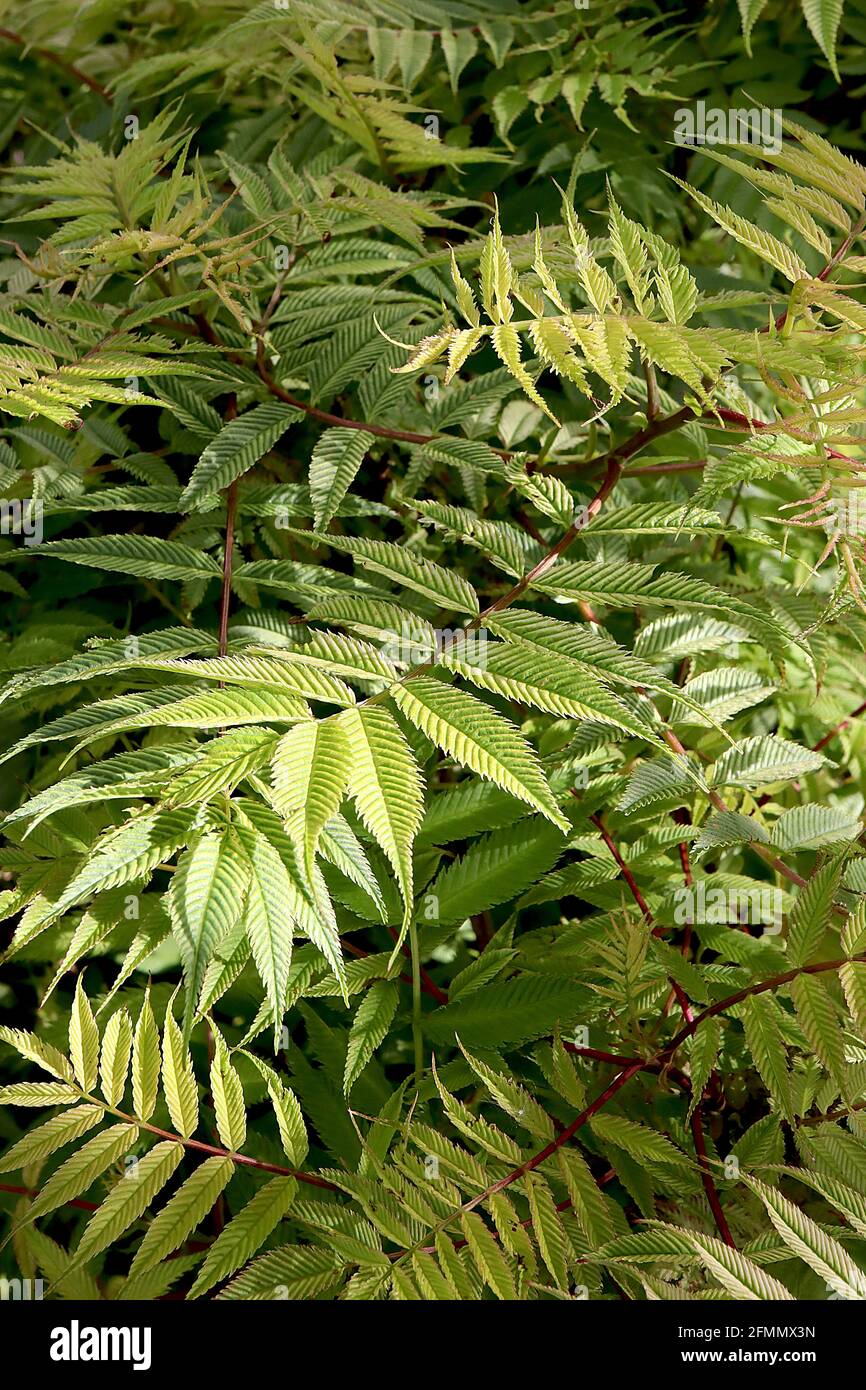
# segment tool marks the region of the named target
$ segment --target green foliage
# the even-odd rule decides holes
[[[866,1294],[866,937],[863,440],[866,423],[865,166],[853,118],[862,72],[863,2],[707,4],[695,14],[605,0],[583,11],[568,0],[374,0],[363,11],[343,0],[174,7],[146,3],[120,23],[110,6],[31,5],[2,40],[5,241],[0,266],[0,697],[2,788],[1,1200],[10,1222],[2,1269],[46,1278],[49,1298],[424,1301],[863,1299]],[[726,143],[674,138],[697,105],[740,123]],[[763,144],[740,137],[745,104],[775,131]]]

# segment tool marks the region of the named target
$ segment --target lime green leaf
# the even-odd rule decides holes
[[[276,1298],[292,1300],[310,1300],[339,1281],[344,1265],[338,1253],[315,1246],[285,1246],[268,1252],[255,1260],[217,1295],[218,1300],[272,1300]]]
[[[66,1144],[78,1138],[101,1121],[106,1113],[100,1105],[84,1104],[54,1116],[26,1134],[0,1156],[0,1172],[10,1172],[41,1161]]]
[[[156,1104],[161,1066],[161,1060],[158,1031],[149,999],[149,991],[144,997],[134,1033],[132,1055],[132,1082],[134,1114],[146,1122],[152,1114]]]
[[[793,1301],[793,1296],[781,1282],[768,1274],[745,1255],[713,1236],[683,1231],[685,1237],[695,1249],[706,1268],[719,1282],[734,1300]]]
[[[133,1042],[131,1021],[127,1009],[121,1009],[113,1014],[105,1028],[100,1059],[100,1072],[101,1088],[109,1107],[116,1108],[122,1099],[125,1088]]]
[[[227,1157],[214,1156],[205,1160],[191,1175],[150,1223],[137,1250],[130,1269],[130,1279],[151,1268],[183,1244],[211,1209],[236,1170],[232,1160]]]
[[[841,82],[836,53],[836,41],[844,6],[844,0],[801,0],[803,12],[810,30],[828,61],[837,82]]]
[[[47,1082],[45,1083],[21,1083],[0,1087],[0,1104],[30,1107],[43,1107],[71,1104],[81,1099],[81,1094],[78,1089],[59,1082]]]
[[[77,1082],[85,1092],[92,1092],[97,1081],[99,1054],[99,1030],[83,987],[83,976],[79,975],[69,1021],[69,1051]]]
[[[86,1192],[97,1178],[121,1158],[137,1139],[139,1131],[134,1125],[124,1123],[112,1126],[100,1132],[62,1163],[50,1176],[29,1208],[26,1219],[32,1220],[49,1213]],[[61,1118],[69,1120],[74,1112],[68,1112]]]
[[[786,1117],[792,1117],[792,1103],[786,1050],[772,1004],[765,996],[755,994],[743,1001],[742,1014],[747,1044],[762,1079]]]
[[[166,1009],[163,1037],[163,1060],[162,1077],[164,1094],[174,1128],[185,1138],[189,1138],[197,1127],[199,1110],[197,1088],[190,1054],[170,1008]]]
[[[423,675],[391,688],[390,695],[403,714],[424,733],[457,760],[539,811],[566,833],[570,827],[558,808],[533,750],[509,721],[476,698]]]
[[[298,1166],[304,1162],[309,1145],[304,1119],[296,1096],[274,1071],[254,1054],[245,1051],[244,1054],[266,1080],[269,1097],[274,1108],[284,1152],[294,1166]]]
[[[221,1143],[232,1153],[239,1152],[243,1147],[246,1137],[246,1110],[242,1085],[237,1072],[230,1059],[227,1047],[215,1025],[211,1024],[211,1033],[214,1043],[214,1055],[210,1071],[210,1084],[218,1133]]]
[[[547,1183],[535,1174],[527,1174],[523,1181],[527,1192],[533,1229],[542,1258],[558,1288],[565,1289],[569,1285],[567,1259],[571,1252],[560,1216]]]
[[[369,988],[361,1000],[350,1029],[343,1081],[344,1092],[347,1096],[376,1049],[386,1035],[397,1008],[399,996],[397,986],[390,981],[380,981]]]
[[[343,712],[339,721],[348,739],[352,763],[349,790],[363,823],[385,852],[395,872],[405,906],[404,933],[407,927],[413,899],[412,844],[422,819],[423,805],[420,774],[405,737],[391,714],[376,705]]]
[[[74,1254],[73,1267],[92,1258],[111,1244],[148,1209],[154,1198],[166,1184],[183,1157],[183,1145],[173,1141],[166,1141],[158,1144],[147,1154],[129,1164],[124,1174],[114,1186],[84,1230]]]
[[[58,1079],[73,1084],[75,1080],[74,1071],[68,1060],[56,1049],[32,1033],[0,1025],[0,1040],[9,1044],[24,1058],[32,1061]]]
[[[715,765],[713,783],[717,786],[729,785],[752,786],[794,779],[824,766],[826,760],[819,754],[776,736],[757,736],[746,739],[724,752]]]
[[[303,845],[305,870],[309,881],[313,883],[315,855],[322,831],[337,812],[348,787],[352,770],[352,753],[345,722],[331,719],[300,724],[284,735],[274,751],[272,766],[276,808],[284,815],[303,807]]]
[[[863,1300],[866,1296],[866,1274],[853,1261],[839,1242],[825,1232],[780,1192],[745,1173],[743,1179],[763,1202],[772,1223],[787,1247],[813,1269],[835,1293],[846,1299]]]
[[[460,1219],[466,1241],[483,1280],[499,1300],[513,1300],[517,1298],[517,1292],[508,1262],[487,1226],[476,1212],[463,1214]]]
[[[249,878],[248,868],[233,837],[225,833],[208,832],[202,835],[180,858],[170,886],[167,900],[174,936],[179,948],[184,971],[185,997],[183,1033],[188,1036],[205,972],[217,945],[242,915]]]
[[[285,865],[279,854],[267,837],[256,829],[236,824],[235,834],[249,874],[249,884],[244,918],[254,961],[265,989],[274,1019],[275,1050],[277,1049],[283,1014],[292,953],[292,923],[286,914],[286,906],[294,896],[292,883]]]
[[[292,1177],[276,1177],[258,1190],[244,1209],[234,1217],[215,1240],[187,1297],[196,1298],[237,1270],[261,1245],[283,1218],[293,1201],[297,1190],[297,1183]]]

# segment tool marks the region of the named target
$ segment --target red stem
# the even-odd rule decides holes
[[[599,1110],[604,1107],[630,1079],[647,1065],[641,1061],[632,1063],[621,1071],[601,1094],[578,1114],[575,1119],[539,1152],[466,1204],[461,1210],[465,1212],[471,1211],[491,1196],[509,1186],[520,1177],[533,1170],[551,1156],[589,1120]]]
[[[39,1190],[26,1187],[0,1183],[0,1192],[26,1196],[34,1198],[39,1195]],[[65,1205],[72,1206],[84,1210],[92,1212],[99,1210],[99,1204],[93,1203],[81,1198],[75,1198],[66,1200]]]
[[[736,1245],[730,1231],[713,1178],[705,1141],[700,1104],[698,1104],[691,1116],[691,1130],[701,1172],[702,1183],[718,1230],[725,1244],[735,1249]]]
[[[112,104],[113,98],[106,88],[75,65],[66,61],[52,50],[35,45],[31,46],[27,39],[14,31],[0,27],[0,38],[18,46],[28,49],[64,71],[102,98],[107,104]]]
[[[804,974],[817,974],[839,969],[850,960],[866,961],[866,951],[855,956],[797,967],[754,985],[746,987],[706,1008],[685,1025],[657,1056],[662,1060],[672,1056],[685,1040],[693,1034],[703,1021],[724,1011],[747,998],[779,987]]]
[[[725,408],[715,408],[704,412],[704,418],[709,418],[715,416],[732,423],[743,430],[755,431],[778,429],[778,422],[768,422],[752,418],[738,412]],[[825,446],[824,451],[825,457],[843,461],[857,463],[848,456]]]
[[[703,1130],[700,1099],[692,1115],[691,1127],[702,1181],[717,1228],[724,1242],[735,1249],[734,1242],[725,1218],[709,1162]],[[653,924],[652,916],[632,874],[599,817],[595,815],[589,818],[598,827],[607,846],[620,868],[633,896],[649,925]],[[669,977],[673,996],[677,1000],[687,1026],[694,1023],[694,1015],[690,1001],[682,988],[674,978]],[[691,883],[691,870],[686,844],[680,843],[680,851],[687,884]],[[653,935],[661,935],[661,929],[653,926]]]
[[[653,925],[652,915],[630,870],[609,833],[598,815],[594,814],[589,819],[599,830],[606,846],[615,860],[635,901],[643,914],[648,924]]]
[[[614,1079],[607,1088],[546,1146],[536,1154],[462,1207],[461,1211],[472,1210],[493,1194],[509,1186],[526,1173],[539,1166],[567,1141],[596,1113],[613,1098],[624,1085],[638,1073],[668,1061],[687,1038],[693,1034],[705,1019],[723,1012],[748,997],[780,986],[803,974],[814,974],[838,969],[849,960],[866,961],[866,951],[856,956],[799,967],[738,991],[704,1010],[683,1027],[666,1046],[644,1061],[630,1062]]]
[[[866,711],[866,701],[864,701],[843,720],[836,725],[813,746],[813,751],[819,751],[829,743],[840,732],[849,726],[852,720],[857,718]]]

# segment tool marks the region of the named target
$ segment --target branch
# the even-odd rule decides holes
[[[506,1188],[548,1159],[617,1094],[627,1082],[640,1072],[666,1062],[706,1019],[721,1013],[750,996],[779,987],[804,974],[814,974],[838,969],[850,960],[866,962],[866,951],[854,956],[802,966],[740,990],[710,1006],[688,1022],[665,1047],[643,1061],[629,1062],[598,1097],[581,1111],[570,1124],[541,1150],[460,1208],[446,1222],[456,1215],[472,1210],[496,1193]]]
[[[717,1227],[724,1243],[733,1249],[737,1248],[730,1231],[713,1177],[705,1140],[700,1102],[693,1111],[691,1119],[691,1130],[700,1168],[703,1187]]]
[[[648,423],[660,415],[660,405],[658,389],[654,368],[652,363],[649,359],[645,359],[643,366],[647,389],[647,408],[646,412]]]
[[[825,281],[833,270],[838,266],[866,225],[866,213],[862,213],[858,220],[840,246],[816,277],[820,281]],[[777,319],[777,327],[781,327],[787,315],[786,313],[782,317],[781,324]]]
[[[866,701],[864,701],[844,719],[837,724],[813,746],[812,751],[819,751],[829,743],[840,732],[849,726],[852,721],[862,715],[866,710]]]
[[[616,451],[607,457],[605,476],[593,498],[581,515],[580,522],[574,521],[547,554],[508,591],[483,611],[470,627],[479,627],[489,617],[509,606],[540,578],[544,576],[586,527],[587,521],[596,515],[617,484],[622,474],[622,459]]]
[[[730,423],[744,431],[779,430],[779,422],[768,422],[756,419],[726,408],[719,407],[703,411],[703,418],[717,417]],[[859,472],[864,466],[844,454],[822,445],[824,457],[846,462],[853,465]],[[790,433],[797,438],[806,438],[810,437],[803,431],[791,430]],[[804,459],[804,466],[808,464],[815,466],[821,463],[819,459]],[[821,443],[817,439],[810,442]]]
[[[563,1039],[562,1044],[566,1052],[593,1060],[605,1062],[622,1067],[645,1060],[639,1057],[616,1054],[588,1047],[581,1047]],[[683,1071],[669,1064],[648,1062],[644,1069],[650,1071],[662,1071],[684,1091],[690,1094],[692,1090],[691,1078]]]
[[[587,514],[591,517],[597,514],[606,499],[612,492],[622,473],[620,462],[611,455],[605,476],[594,497],[582,513],[580,524],[573,522],[556,543],[541,560],[506,592],[487,607],[475,618],[453,633],[448,641],[443,644],[435,659],[430,659],[411,668],[401,676],[400,681],[409,680],[432,669],[451,646],[461,641],[465,635],[482,628],[488,618],[510,606],[538,579],[544,575],[582,532],[585,528]],[[363,704],[377,703],[387,695],[386,691],[379,694],[367,697]]]
[[[798,1117],[796,1121],[797,1126],[815,1126],[836,1121],[866,1109],[866,1102],[857,1102],[847,1107],[833,1110],[813,1116]]]
[[[657,1056],[661,1061],[671,1057],[687,1038],[691,1036],[706,1019],[723,1012],[751,996],[766,992],[788,983],[802,975],[815,974],[838,970],[849,961],[866,961],[866,951],[853,956],[800,966],[738,991],[707,1007],[684,1026]]]
[[[286,391],[273,377],[268,369],[264,339],[260,336],[257,344],[255,366],[262,383],[275,398],[301,411],[309,417],[327,425],[364,431],[378,437],[413,444],[427,444],[439,439],[450,440],[461,437],[443,432],[424,434],[334,414],[312,405]],[[227,350],[203,313],[192,314],[198,333],[209,345],[224,350],[228,359],[246,367],[247,361],[243,354]],[[489,446],[494,454],[505,460],[515,457],[514,452]],[[178,324],[174,327],[179,331],[184,327]]]
[[[88,1100],[101,1106],[106,1113],[114,1115],[126,1122],[166,1140],[172,1141],[197,1151],[220,1157],[228,1157],[232,1162],[260,1170],[293,1177],[300,1182],[334,1191],[340,1190],[336,1185],[316,1174],[294,1168],[273,1164],[190,1138],[184,1138],[177,1134],[152,1125],[124,1112],[106,1106],[94,1097],[87,1096]]]
[[[426,444],[445,436],[418,433],[339,416],[315,407],[292,395],[276,382],[267,369],[264,340],[259,339],[255,365],[262,381],[272,395],[324,424],[365,431],[377,436],[415,444]],[[504,451],[496,451],[502,456]]]
[[[66,61],[51,49],[37,46],[31,46],[28,40],[18,33],[8,29],[0,28],[0,38],[34,53],[56,66],[87,87],[108,104],[113,104],[113,98],[110,92],[101,84],[75,65]]]
[[[645,1068],[646,1062],[634,1062],[624,1068],[600,1095],[577,1115],[574,1120],[540,1151],[511,1172],[460,1208],[460,1213],[469,1212],[493,1195],[509,1186],[516,1180],[535,1169],[568,1141],[590,1118],[607,1104],[630,1079]]]
[[[555,467],[555,476],[563,477],[584,471],[589,468],[600,467],[610,459],[615,458],[623,463],[638,453],[651,442],[679,429],[700,413],[689,406],[684,406],[666,417],[656,417],[610,453],[587,461],[579,461]]]
[[[0,1192],[26,1196],[35,1199],[39,1194],[39,1190],[23,1186],[0,1183]],[[74,1198],[68,1200],[63,1204],[91,1212],[99,1211],[99,1204],[90,1202],[81,1198]]]
[[[652,926],[653,922],[652,915],[629,868],[619,851],[616,845],[600,818],[598,814],[592,814],[589,819],[599,830],[606,846],[615,860],[632,895],[648,924]]]
[[[750,841],[749,845],[767,864],[789,881],[801,888],[805,886],[806,881],[798,872],[791,868],[762,843],[758,841]],[[687,751],[675,733],[670,728],[663,728],[662,735],[669,747],[680,757],[687,757]],[[715,789],[709,789],[709,799],[717,811],[726,812],[729,808],[723,799]],[[845,909],[838,905],[834,905],[834,911],[844,913]]]
[[[724,1242],[732,1248],[736,1248],[725,1218],[710,1166],[704,1136],[700,1100],[693,1112],[691,1126],[702,1181],[717,1228]],[[630,889],[648,924],[652,927],[653,918],[627,865],[598,815],[589,817],[600,831],[606,845],[615,859]],[[694,1017],[690,1001],[678,981],[669,975],[669,982],[687,1025],[694,1021]],[[683,863],[688,882],[692,882],[687,850]],[[661,936],[661,929],[653,926],[653,935]]]
[[[582,461],[557,467],[557,476],[563,476],[595,466],[608,468],[612,462],[623,463],[651,442],[680,428],[694,418],[716,416],[733,418],[736,413],[711,408],[701,411],[685,405],[667,417],[660,416],[657,386],[652,365],[647,362],[647,425],[611,452],[587,463]],[[260,330],[257,343],[255,365],[260,379],[273,396],[323,424],[365,431],[375,436],[413,444],[426,444],[438,439],[454,438],[446,433],[425,434],[341,416],[320,409],[287,392],[273,377],[268,369],[266,343]],[[844,256],[865,224],[862,217],[817,278],[825,279]],[[202,312],[191,315],[200,335],[212,346],[226,349]],[[678,464],[657,466],[657,471],[678,471],[704,465],[683,461]],[[260,327],[265,326],[282,289],[282,281],[275,290]],[[507,459],[514,457],[513,451],[492,449],[500,458]],[[776,330],[781,329],[787,318],[787,309],[776,320]],[[244,364],[244,355],[228,351],[229,358]],[[763,422],[750,422],[744,415],[738,418],[748,429],[751,423],[760,428]],[[531,472],[539,465],[529,462],[526,471]],[[828,457],[847,458],[826,450]]]
[[[684,472],[701,471],[706,467],[707,459],[699,460],[678,460],[667,463],[640,465],[624,470],[626,476],[641,477],[648,475],[655,476]]]
[[[715,407],[699,410],[684,405],[669,416],[653,420],[618,447],[614,452],[622,460],[632,457],[654,439],[679,428],[694,418],[706,418],[718,416],[739,422],[745,429],[774,427],[764,422],[752,421],[747,417],[734,412]],[[824,281],[838,265],[866,224],[866,213],[864,213],[816,278]],[[558,467],[555,474],[561,477],[595,465],[600,466],[608,456],[602,456],[597,459]],[[775,332],[781,330],[787,321],[788,313],[787,307],[775,320]],[[838,455],[824,447],[825,457],[836,457],[851,463],[856,462],[843,455]],[[757,331],[762,334],[770,332],[768,325]],[[721,371],[720,377],[732,369],[732,364]],[[708,388],[712,383],[708,381],[704,383]]]

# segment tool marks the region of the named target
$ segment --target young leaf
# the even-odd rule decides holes
[[[510,721],[476,698],[431,678],[420,675],[403,685],[394,685],[389,694],[403,714],[424,733],[457,760],[539,811],[566,833],[570,827],[559,811],[535,754]]]
[[[237,824],[234,831],[249,877],[244,919],[254,961],[265,989],[274,1019],[274,1046],[276,1052],[282,1022],[292,953],[292,922],[286,918],[285,905],[293,899],[293,890],[286,866],[271,842],[258,830]]]
[[[823,1230],[779,1191],[751,1176],[744,1174],[744,1179],[761,1200],[773,1225],[788,1248],[807,1263],[832,1290],[843,1298],[862,1300],[866,1295],[866,1273],[857,1266],[839,1242]]]
[[[136,1158],[127,1168],[88,1223],[74,1252],[72,1268],[92,1258],[112,1243],[147,1210],[154,1198],[166,1184],[183,1157],[183,1148],[178,1142],[166,1141],[158,1144],[140,1159]]]
[[[407,929],[413,898],[412,845],[422,818],[423,806],[420,774],[405,737],[393,717],[382,707],[370,706],[344,712],[338,719],[346,735],[351,755],[351,771],[348,788],[364,824],[385,852],[395,872],[405,907],[402,937]]]
[[[365,993],[357,1010],[349,1035],[343,1082],[344,1092],[347,1096],[376,1049],[386,1035],[397,1008],[399,995],[396,985],[386,980],[371,986]]]
[[[315,856],[322,831],[337,813],[348,786],[352,770],[351,746],[344,721],[330,719],[300,724],[284,735],[274,751],[272,766],[275,793],[274,804],[284,817],[296,809],[303,808],[303,845],[305,870],[309,883],[315,880]]]
[[[205,1160],[173,1195],[149,1225],[137,1250],[130,1269],[130,1279],[151,1268],[183,1244],[213,1207],[217,1199],[232,1177],[235,1167],[230,1158],[214,1156]]]
[[[121,1158],[138,1138],[138,1130],[134,1125],[123,1123],[104,1129],[63,1162],[50,1176],[29,1208],[26,1220],[31,1221],[49,1213],[87,1192],[96,1179]],[[68,1112],[61,1118],[69,1120],[74,1112]]]
[[[211,1246],[188,1296],[195,1299],[237,1270],[262,1244],[283,1218],[293,1201],[297,1190],[297,1183],[292,1177],[275,1177],[257,1191],[247,1205],[230,1221]]]
[[[83,987],[83,976],[79,974],[69,1024],[69,1051],[76,1078],[83,1091],[91,1093],[96,1085],[99,1059],[99,1030]]]
[[[100,1071],[101,1089],[109,1107],[116,1108],[122,1099],[126,1085],[133,1040],[131,1023],[128,1012],[123,1008],[113,1014],[105,1028],[100,1059]]]
[[[173,934],[179,948],[184,970],[185,992],[183,1035],[188,1037],[205,972],[218,942],[225,937],[242,915],[249,879],[248,867],[238,849],[237,841],[227,833],[208,832],[200,836],[180,858],[169,889],[168,902]]]
[[[734,1300],[793,1301],[793,1296],[785,1286],[738,1250],[734,1249],[713,1236],[684,1231],[684,1235],[694,1247],[703,1264]]]
[[[156,1104],[161,1066],[161,1060],[158,1031],[147,992],[144,997],[134,1033],[132,1053],[132,1082],[134,1115],[145,1121],[150,1119]]]
[[[211,1024],[211,1031],[214,1043],[214,1055],[210,1071],[211,1094],[220,1142],[232,1153],[242,1150],[246,1137],[246,1109],[240,1077],[231,1062],[226,1045],[215,1026]]]
[[[164,1024],[162,1058],[162,1078],[164,1094],[173,1126],[183,1138],[189,1138],[197,1127],[199,1112],[197,1087],[190,1055],[169,1005],[166,1011]]]

